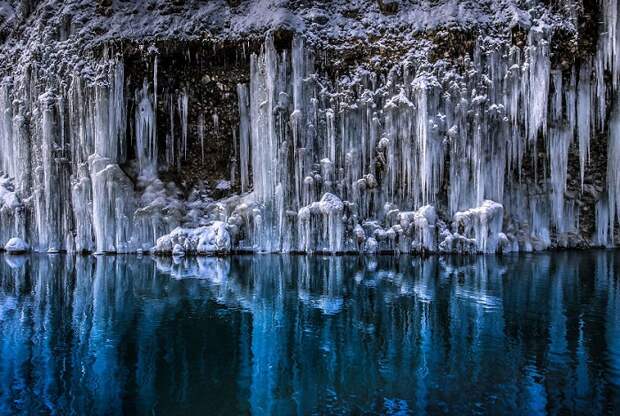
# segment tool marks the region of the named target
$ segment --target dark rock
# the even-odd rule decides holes
[[[112,0],[96,0],[96,12],[104,16],[111,16],[112,12]]]
[[[387,14],[394,14],[398,11],[400,3],[400,0],[378,0],[379,9],[380,9],[382,13]]]

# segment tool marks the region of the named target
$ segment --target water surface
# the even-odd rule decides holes
[[[310,414],[614,414],[620,413],[620,252],[594,251],[505,256],[451,257],[363,257],[247,256],[175,260],[116,256],[78,257],[60,255],[6,256],[0,257],[0,414],[108,415],[113,414],[305,415]]]

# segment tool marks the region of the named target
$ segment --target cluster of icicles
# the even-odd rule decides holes
[[[243,250],[267,252],[485,252],[530,251],[582,243],[605,246],[613,245],[613,229],[620,212],[620,118],[620,47],[618,5],[614,0],[604,0],[605,16],[597,54],[568,71],[552,69],[547,29],[533,26],[523,49],[504,42],[480,41],[459,72],[443,61],[432,64],[418,58],[399,63],[384,77],[361,69],[332,85],[317,74],[313,58],[300,37],[294,37],[291,50],[277,51],[269,35],[260,54],[251,56],[251,81],[239,86],[238,181],[242,193],[220,201],[180,200],[173,184],[165,184],[157,178],[161,171],[180,164],[189,140],[205,140],[188,136],[187,116],[191,109],[191,90],[185,90],[177,97],[168,96],[172,131],[164,134],[156,130],[158,105],[157,64],[152,78],[137,90],[130,115],[122,61],[112,60],[105,66],[104,81],[89,85],[76,75],[65,89],[38,91],[29,76],[3,80],[0,99],[0,151],[4,177],[0,183],[0,236],[3,244],[13,236],[25,240],[37,251],[57,251],[210,253]],[[574,197],[566,198],[569,145],[575,140],[579,149],[581,190],[598,195],[595,234],[579,236],[580,207]],[[608,136],[607,189],[598,191],[588,179],[590,139],[600,132]],[[522,164],[529,162],[536,177],[537,163],[544,163],[544,178],[521,178]],[[537,161],[537,145],[543,139],[547,161]],[[130,164],[137,173],[135,181],[120,167]]]

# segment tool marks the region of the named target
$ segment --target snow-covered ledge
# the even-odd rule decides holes
[[[7,243],[5,244],[4,249],[10,254],[20,254],[28,252],[30,250],[30,246],[23,240],[14,236],[13,238],[9,239]]]
[[[221,221],[216,221],[211,224],[193,229],[189,229],[180,227],[175,228],[172,232],[159,238],[153,250],[154,254],[171,254],[177,256],[182,256],[188,254],[201,254],[205,255],[222,254],[230,253],[231,249],[231,239],[225,223]]]

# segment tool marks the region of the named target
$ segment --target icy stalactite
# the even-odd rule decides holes
[[[304,252],[319,251],[328,251],[334,253],[343,251],[343,235],[344,227],[342,220],[344,205],[341,199],[335,195],[330,193],[325,193],[320,200],[300,209],[297,215],[299,223],[299,231],[300,239],[299,250]]]
[[[610,215],[607,198],[601,198],[596,205],[596,233],[595,244],[601,246],[608,247],[614,244],[610,239]]]
[[[505,236],[501,234],[504,210],[502,205],[493,201],[485,200],[480,207],[472,208],[466,211],[461,212],[457,212],[454,216],[452,227],[455,234],[459,234],[475,241],[477,251],[483,253],[493,253],[497,251]]]
[[[334,242],[319,241],[323,222],[313,213],[326,191],[342,199],[344,208],[339,222],[344,228],[342,250],[395,250],[400,251],[439,250],[438,243],[413,232],[406,217],[428,203],[438,207],[443,189],[447,188],[447,213],[453,215],[483,206],[485,200],[498,201],[507,217],[508,234],[493,228],[492,237],[477,236],[473,225],[467,234],[453,237],[454,247],[470,247],[472,251],[541,250],[552,244],[552,231],[564,242],[568,231],[574,229],[579,212],[572,200],[565,201],[569,146],[574,135],[580,139],[582,168],[586,171],[593,118],[585,104],[595,102],[591,67],[585,64],[563,84],[563,72],[552,71],[547,29],[535,27],[530,32],[526,48],[478,42],[472,58],[465,57],[464,65],[470,69],[461,73],[442,66],[409,61],[396,66],[384,79],[361,69],[339,85],[352,95],[334,102],[335,95],[315,80],[310,52],[301,50],[303,42],[294,39],[291,54],[276,52],[269,38],[261,54],[252,56],[250,86],[248,90],[252,187],[256,203],[245,213],[245,231],[256,250],[278,250],[277,244],[270,247],[256,241],[297,241],[292,245],[302,251],[331,250]],[[540,135],[543,139],[550,157],[543,176],[538,177],[537,142]],[[529,153],[534,167],[533,187],[521,184],[524,155]],[[449,161],[448,183],[444,183],[444,162]],[[247,100],[240,86],[241,105]],[[396,220],[399,214],[406,225]],[[444,230],[433,230],[438,236]]]
[[[397,216],[398,221],[397,225],[391,228],[399,237],[403,241],[410,244],[400,247],[399,251],[407,252],[411,251],[418,252],[424,251],[433,252],[437,250],[437,229],[436,224],[438,220],[438,216],[435,207],[430,205],[426,205],[414,212],[400,212]]]
[[[203,163],[204,165],[205,159],[205,121],[204,114],[200,113],[198,117],[197,125],[198,133],[198,137],[200,142],[201,152],[201,163]]]
[[[601,4],[604,16],[603,27],[597,57],[599,66],[610,71],[612,75],[612,87],[610,92],[612,105],[608,128],[607,171],[607,203],[598,201],[597,210],[597,235],[598,243],[602,245],[614,245],[614,229],[616,224],[620,219],[620,169],[617,168],[620,164],[620,39],[618,35],[620,28],[620,5],[614,0],[603,0]],[[601,222],[606,218],[609,226],[604,227]]]
[[[148,176],[154,176],[157,170],[157,157],[158,153],[156,128],[155,121],[155,113],[153,109],[151,96],[148,91],[148,85],[145,79],[142,90],[136,91],[136,102],[138,103],[135,113],[135,136],[136,150],[141,174]]]
[[[254,224],[255,229],[250,232],[250,239],[254,239],[253,248],[259,251],[278,251],[282,249],[286,239],[292,232],[284,207],[291,199],[299,204],[301,183],[300,168],[304,147],[295,145],[295,136],[289,137],[293,144],[289,142],[284,126],[288,117],[283,113],[289,102],[285,81],[289,68],[286,53],[279,54],[275,49],[272,37],[267,37],[263,52],[260,56],[252,55],[251,60],[250,102],[251,160],[254,191],[257,203],[264,208]],[[293,175],[290,174],[287,155],[289,151],[294,151],[298,157],[294,158]],[[274,111],[277,107],[281,111]]]
[[[75,245],[74,247],[76,252],[89,252],[94,251],[93,237],[92,184],[88,169],[88,163],[81,163],[78,167],[78,172],[72,186],[72,203],[75,222]]]
[[[535,141],[540,131],[545,132],[547,125],[547,111],[548,107],[547,103],[549,90],[550,70],[551,65],[549,55],[549,45],[542,28],[532,28],[529,33],[528,38],[528,56],[527,65],[529,73],[528,84],[528,105],[526,106],[528,117],[528,133],[527,137],[530,142]]]
[[[579,148],[581,185],[583,187],[586,164],[589,161],[590,149],[591,123],[592,119],[591,110],[594,104],[592,101],[591,74],[591,68],[589,64],[583,64],[580,69],[577,96],[577,132]]]
[[[178,97],[177,106],[178,115],[180,120],[181,126],[181,142],[182,156],[183,160],[187,160],[188,138],[188,126],[189,104],[189,99],[188,95],[184,89]],[[181,158],[179,156],[179,161]]]
[[[551,208],[556,224],[562,224],[564,217],[564,196],[566,189],[566,184],[568,169],[568,158],[569,148],[573,133],[571,122],[565,123],[563,117],[563,98],[566,98],[566,103],[570,103],[574,102],[574,90],[569,86],[568,93],[563,94],[562,72],[553,72],[553,83],[554,91],[551,102],[553,110],[552,119],[553,125],[549,130],[546,141],[547,147],[547,154],[552,155],[549,159],[549,164],[551,192],[550,196],[551,202]],[[567,110],[568,118],[570,119],[575,106],[567,105]]]
[[[131,238],[131,222],[134,208],[133,203],[133,186],[122,170],[112,160],[93,154],[89,160],[89,169],[91,174],[93,205],[93,224],[97,253],[114,252],[131,252],[130,242]]]
[[[246,192],[249,188],[250,179],[249,176],[250,149],[250,127],[248,93],[247,85],[242,84],[238,84],[237,89],[239,112],[239,148],[240,170],[240,180],[241,192]]]
[[[57,127],[54,120],[55,105],[57,98],[50,90],[39,97],[42,113],[40,123],[41,151],[41,164],[37,171],[39,191],[37,195],[37,209],[38,249],[44,251],[56,252],[62,249],[63,243],[62,238],[65,234],[63,228],[63,217],[62,213],[63,205],[66,201],[61,193],[61,182],[63,178],[62,166],[58,160],[54,157],[57,152]]]
[[[23,236],[26,221],[24,205],[17,195],[13,181],[8,177],[5,176],[0,178],[0,236],[2,243],[16,236]]]
[[[620,7],[616,0],[600,0],[602,20],[603,25],[600,36],[598,52],[603,63],[602,66],[607,69],[612,73],[612,85],[615,90],[620,84]]]
[[[12,98],[10,92],[9,86],[12,82],[10,78],[6,78],[0,84],[0,134],[1,170],[11,177],[15,177],[18,170],[17,161],[19,160],[11,156],[18,154],[15,150],[16,143],[13,136],[13,119]]]
[[[608,152],[607,175],[608,209],[609,228],[608,235],[612,238],[616,220],[620,220],[620,169],[618,169],[620,163],[620,93],[616,93],[616,99],[609,123]]]
[[[547,141],[548,145],[548,154],[551,155],[550,160],[550,181],[552,192],[550,196],[553,216],[557,224],[561,224],[564,219],[564,194],[566,190],[566,184],[568,164],[568,151],[571,139],[570,131],[562,128],[552,128],[549,132]]]

